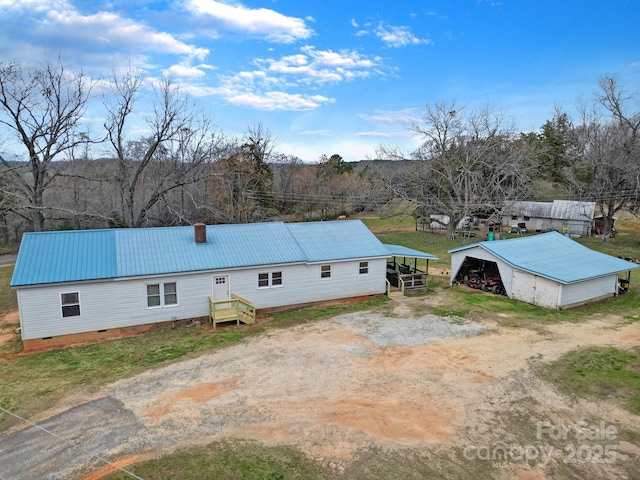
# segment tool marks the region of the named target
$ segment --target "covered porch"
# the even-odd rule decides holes
[[[389,252],[389,257],[387,261],[386,279],[388,296],[413,294],[422,292],[428,290],[428,270],[429,260],[438,259],[437,256],[402,246],[385,244]]]

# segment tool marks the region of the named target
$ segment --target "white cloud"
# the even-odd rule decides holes
[[[356,133],[356,136],[362,137],[381,138],[392,138],[398,136],[397,134],[393,134],[388,132],[372,131],[369,131],[365,132],[360,132]]]
[[[360,114],[359,117],[367,121],[391,125],[395,125],[399,124],[408,126],[420,122],[421,118],[420,117],[419,110],[414,108],[409,108],[396,111],[381,111],[371,115],[367,114]]]
[[[63,0],[0,0],[0,9],[5,10],[10,10],[14,12],[20,11],[27,12],[31,14],[36,13],[47,12],[53,10],[66,10],[70,8],[69,3]]]
[[[419,38],[412,33],[410,28],[406,26],[394,26],[381,23],[375,30],[375,35],[390,47],[399,47],[411,45],[430,44],[433,42],[428,39],[423,39]]]
[[[256,59],[256,64],[271,75],[281,75],[287,77],[290,81],[307,83],[312,82],[317,84],[332,83],[337,83],[370,76],[374,73],[380,73],[378,68],[381,61],[380,57],[370,58],[362,55],[355,51],[346,50],[338,52],[330,50],[317,50],[310,46],[301,47],[301,53],[282,57],[278,59]]]
[[[322,104],[333,103],[334,99],[319,95],[312,95],[290,94],[285,92],[273,91],[260,94],[247,92],[230,95],[226,98],[233,105],[250,107],[255,109],[272,111],[279,110],[298,111],[311,110],[317,108]]]
[[[314,34],[313,30],[308,27],[303,19],[283,15],[273,10],[264,8],[252,9],[236,3],[230,4],[212,0],[187,0],[184,5],[191,13],[212,19],[220,24],[214,26],[223,29],[258,36],[262,36],[268,40],[277,43],[291,43],[298,40],[308,38]]]
[[[310,46],[300,48],[300,52],[278,58],[256,59],[254,63],[258,68],[252,71],[242,71],[230,76],[219,76],[220,85],[212,89],[197,89],[198,94],[203,95],[212,94],[220,96],[230,103],[261,110],[280,110],[299,111],[312,110],[326,104],[334,103],[336,99],[320,94],[291,92],[291,90],[313,87],[317,88],[325,84],[343,82],[374,75],[382,75],[379,57],[368,58],[355,51],[347,51],[335,52],[331,50],[318,50]]]
[[[192,80],[200,78],[205,76],[206,74],[205,70],[209,70],[215,68],[209,65],[202,65],[193,66],[186,64],[178,64],[170,66],[164,73],[173,78],[185,80]]]
[[[171,53],[202,59],[208,55],[208,50],[184,43],[170,34],[163,32],[157,32],[145,25],[109,12],[101,12],[91,15],[83,15],[76,11],[62,10],[49,12],[34,32],[39,36],[54,39],[62,39],[66,42],[83,45],[83,49],[92,44],[99,49],[106,47],[110,49],[122,48],[132,50]]]

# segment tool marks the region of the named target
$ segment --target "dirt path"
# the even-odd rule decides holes
[[[640,322],[613,329],[620,320],[613,317],[596,317],[587,323],[549,325],[543,334],[531,330],[503,327],[484,321],[484,333],[410,346],[399,344],[382,347],[372,340],[372,312],[363,312],[281,331],[274,331],[241,344],[120,381],[104,389],[100,397],[84,406],[93,412],[98,401],[117,409],[120,422],[108,428],[103,422],[85,426],[82,436],[90,446],[98,437],[101,455],[115,460],[133,455],[160,456],[181,447],[232,437],[258,440],[265,443],[295,445],[311,456],[342,468],[359,448],[374,445],[392,449],[413,448],[464,448],[470,445],[486,445],[497,440],[508,442],[532,442],[537,421],[568,423],[596,419],[621,427],[638,425],[640,419],[608,403],[606,413],[600,404],[583,401],[577,404],[553,391],[530,372],[529,364],[534,360],[550,361],[579,346],[612,345],[627,348],[640,344]],[[530,468],[514,463],[501,470],[502,478],[545,478],[545,467]],[[396,313],[405,315],[433,299],[426,297],[396,303]],[[640,459],[638,447],[620,441],[621,454]],[[408,328],[428,320],[392,317],[386,322],[414,322],[397,328]],[[81,406],[61,414],[67,424],[83,412]],[[104,465],[84,459],[71,468]],[[521,428],[513,423],[519,412],[528,415]],[[609,467],[612,478],[619,478],[616,464]]]

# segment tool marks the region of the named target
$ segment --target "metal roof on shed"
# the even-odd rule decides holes
[[[555,200],[552,202],[544,202],[522,201],[514,202],[508,210],[511,215],[522,215],[534,218],[548,218],[566,220],[573,220],[590,221],[594,219],[595,206],[595,202],[574,201],[564,200]]]
[[[472,248],[479,247],[489,252],[514,267],[522,270],[566,284],[604,276],[640,268],[640,265],[625,260],[592,250],[557,232],[548,233],[513,239],[481,242],[449,250],[450,254]]]
[[[389,255],[399,257],[406,257],[426,259],[438,259],[438,257],[434,255],[423,252],[406,247],[398,245],[389,244],[385,244]]]
[[[360,220],[293,223],[287,224],[280,222],[206,226],[207,243],[195,244],[193,226],[132,229],[116,229],[27,233],[23,237],[11,284],[15,287],[42,284],[165,274],[267,265],[340,260],[344,259],[385,257],[389,256],[389,251]]]

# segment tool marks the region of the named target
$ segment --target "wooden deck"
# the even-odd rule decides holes
[[[400,295],[405,295],[422,292],[428,290],[428,277],[427,273],[403,264],[389,263],[387,266],[387,296]]]
[[[233,294],[231,299],[215,301],[211,296],[209,297],[210,307],[210,319],[214,329],[218,323],[235,321],[238,326],[241,322],[247,324],[255,324],[256,320],[256,309],[251,303],[241,297]]]

